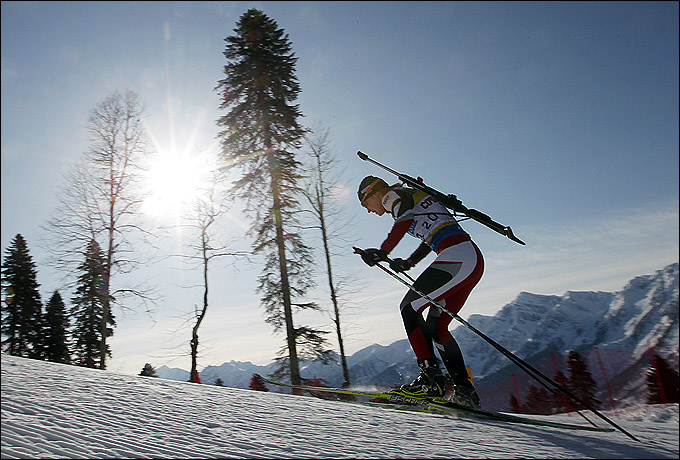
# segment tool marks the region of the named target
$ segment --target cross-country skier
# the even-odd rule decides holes
[[[479,249],[450,213],[446,207],[425,192],[396,185],[390,186],[381,178],[368,176],[361,181],[358,192],[359,200],[369,213],[375,213],[379,216],[389,212],[396,221],[380,248],[365,249],[361,258],[370,266],[389,260],[387,256],[406,233],[422,240],[420,245],[407,259],[395,258],[390,263],[391,269],[398,273],[410,269],[432,251],[437,254],[436,258],[418,277],[412,286],[417,290],[428,295],[453,314],[458,313],[472,290],[481,278],[484,267],[483,257]],[[401,302],[400,309],[407,336],[415,353],[421,373],[411,384],[403,385],[396,393],[414,397],[445,397],[447,379],[439,367],[434,351],[433,341],[448,372],[454,393],[446,396],[456,403],[475,408],[480,408],[479,398],[469,378],[461,349],[447,328],[453,317],[434,307],[429,308],[426,320],[422,313],[430,304],[428,300],[409,290]]]

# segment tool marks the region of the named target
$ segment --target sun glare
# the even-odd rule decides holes
[[[159,155],[151,161],[146,171],[145,184],[147,195],[142,208],[145,213],[154,216],[171,216],[178,217],[190,209],[193,204],[202,196],[209,184],[210,173],[213,165],[205,156],[194,156],[183,154],[166,154]]]

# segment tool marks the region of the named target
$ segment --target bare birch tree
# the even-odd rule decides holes
[[[317,223],[313,226],[319,230],[321,239],[331,302],[333,307],[332,320],[334,324],[339,348],[344,381],[343,386],[347,387],[351,385],[350,375],[345,352],[341,321],[341,309],[338,297],[338,285],[334,279],[332,256],[333,241],[341,238],[332,227],[332,221],[337,222],[338,208],[333,205],[333,197],[337,192],[337,173],[334,169],[336,162],[330,151],[329,128],[318,128],[306,136],[306,143],[309,149],[308,169],[309,175],[306,179],[303,193],[309,203],[313,221]]]
[[[150,301],[150,294],[137,286],[122,286],[114,289],[111,284],[115,276],[133,270],[139,263],[139,251],[133,251],[134,235],[145,234],[137,219],[142,196],[138,186],[140,161],[146,155],[145,136],[142,124],[143,110],[135,93],[129,90],[124,92],[115,92],[94,107],[88,120],[89,148],[65,178],[65,183],[61,191],[59,204],[55,214],[43,228],[49,233],[47,248],[51,254],[50,263],[70,276],[74,276],[91,240],[97,241],[104,252],[104,272],[103,287],[105,294],[103,303],[102,336],[100,351],[100,367],[105,369],[107,351],[106,338],[112,303],[122,306],[121,299],[127,295],[132,295],[143,301]]]

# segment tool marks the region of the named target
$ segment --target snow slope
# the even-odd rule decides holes
[[[638,443],[619,432],[599,433],[565,430],[459,417],[451,417],[283,394],[197,384],[122,374],[13,357],[2,354],[1,458],[376,458],[678,458],[678,405],[628,409],[617,416],[604,413],[643,441]],[[560,415],[546,418],[574,423],[585,423],[579,416]]]

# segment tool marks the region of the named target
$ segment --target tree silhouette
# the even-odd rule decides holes
[[[70,364],[71,360],[68,337],[69,333],[69,320],[63,300],[59,292],[55,291],[46,306],[45,319],[45,358],[49,361],[67,364]]]
[[[550,396],[551,398],[551,402],[554,412],[557,413],[570,412],[572,409],[572,403],[570,403],[567,395],[561,391],[556,390],[556,392]],[[561,371],[557,370],[555,376],[553,380],[570,391],[568,387],[568,379]]]
[[[42,302],[38,288],[36,268],[29,251],[26,241],[21,234],[17,234],[6,250],[5,262],[2,267],[2,286],[5,298],[2,307],[2,336],[6,337],[2,342],[6,352],[12,355],[40,359],[44,356],[44,344],[43,339],[44,319],[42,313]]]
[[[105,274],[105,261],[101,249],[95,240],[91,240],[87,248],[85,259],[79,268],[81,272],[72,301],[73,305],[71,311],[74,323],[73,337],[75,342],[73,345],[74,363],[80,366],[101,369],[105,368],[105,364],[101,357],[101,349],[104,345],[107,355],[110,355],[110,347],[105,342],[105,337],[110,336],[113,332],[110,326],[115,325],[114,317],[110,312],[106,313],[105,307],[108,303],[108,289]]]
[[[262,377],[258,374],[253,374],[251,380],[250,384],[250,388],[253,390],[266,392],[269,391]]]
[[[79,270],[82,253],[92,240],[96,240],[102,249],[104,260],[101,285],[109,291],[109,295],[102,297],[98,366],[103,369],[110,354],[106,339],[113,334],[112,303],[123,308],[122,299],[131,297],[143,303],[152,301],[148,288],[140,287],[139,281],[122,281],[115,289],[113,282],[119,274],[128,273],[142,263],[142,252],[132,246],[132,242],[136,237],[146,238],[152,235],[140,226],[139,212],[143,199],[140,183],[142,161],[146,155],[145,132],[143,121],[143,109],[135,92],[129,90],[122,92],[116,91],[97,104],[91,112],[87,123],[89,147],[67,175],[65,183],[58,196],[59,203],[54,215],[44,227],[49,236],[46,248],[51,254],[50,263],[62,272],[71,275]]]
[[[575,351],[570,351],[568,357],[567,363],[569,372],[568,386],[572,393],[585,403],[591,408],[596,409],[600,408],[601,403],[595,396],[597,385],[592,376],[586,364],[579,353]],[[580,410],[588,407],[574,401],[575,409]]]
[[[218,242],[221,238],[214,238],[213,232],[214,228],[220,228],[218,218],[226,212],[226,199],[223,193],[223,180],[218,172],[213,170],[208,173],[200,197],[192,203],[192,210],[186,216],[187,225],[195,234],[195,241],[190,244],[191,254],[179,256],[190,265],[190,270],[199,270],[202,274],[202,281],[200,287],[202,287],[201,306],[194,306],[194,312],[195,322],[192,328],[190,343],[191,366],[190,375],[198,377],[199,335],[199,329],[206,316],[209,304],[209,271],[210,263],[216,258],[228,256],[245,256],[246,254],[240,251],[229,251],[227,245]]]
[[[141,376],[158,377],[157,373],[156,375],[156,370],[150,363],[146,363],[143,368],[139,375]]]
[[[510,412],[517,413],[522,413],[523,411],[522,407],[520,405],[519,401],[515,395],[514,393],[510,393],[509,403],[510,407]]]
[[[274,326],[275,333],[285,329],[288,353],[287,360],[291,380],[295,385],[300,383],[299,367],[296,343],[296,331],[293,320],[293,296],[301,297],[313,284],[311,273],[311,249],[302,242],[296,215],[299,205],[297,197],[300,193],[299,181],[302,177],[300,164],[292,150],[299,149],[306,130],[297,121],[302,115],[299,106],[294,103],[301,89],[295,74],[296,59],[288,38],[273,20],[257,9],[249,9],[240,19],[233,35],[226,38],[227,45],[224,54],[228,61],[224,68],[225,78],[219,81],[216,89],[221,93],[221,109],[230,109],[228,113],[218,119],[217,124],[225,129],[219,133],[224,160],[243,171],[242,178],[236,182],[234,190],[246,201],[245,214],[252,219],[251,233],[255,235],[254,252],[265,256],[265,266],[257,288],[267,314],[266,321]],[[298,308],[319,308],[312,302],[297,302]]]
[[[647,404],[671,403],[675,403],[679,402],[679,377],[678,372],[671,367],[667,360],[655,352],[652,352],[652,362],[646,376],[648,395]]]
[[[540,388],[532,384],[529,388],[524,407],[526,413],[537,414],[549,414],[553,413],[552,400],[547,390],[541,386]]]
[[[306,136],[307,145],[309,149],[308,168],[311,173],[306,179],[303,194],[309,204],[312,217],[312,225],[319,230],[322,245],[331,302],[333,307],[331,318],[334,324],[340,353],[340,362],[343,372],[344,380],[342,386],[348,388],[351,384],[350,375],[345,352],[343,334],[341,324],[341,303],[339,299],[339,283],[334,280],[332,257],[332,248],[338,245],[339,236],[337,232],[337,227],[333,229],[333,223],[343,222],[342,229],[348,228],[346,219],[338,219],[337,201],[334,197],[339,179],[333,175],[333,168],[336,162],[330,151],[329,130],[320,128],[317,132],[312,132]]]

